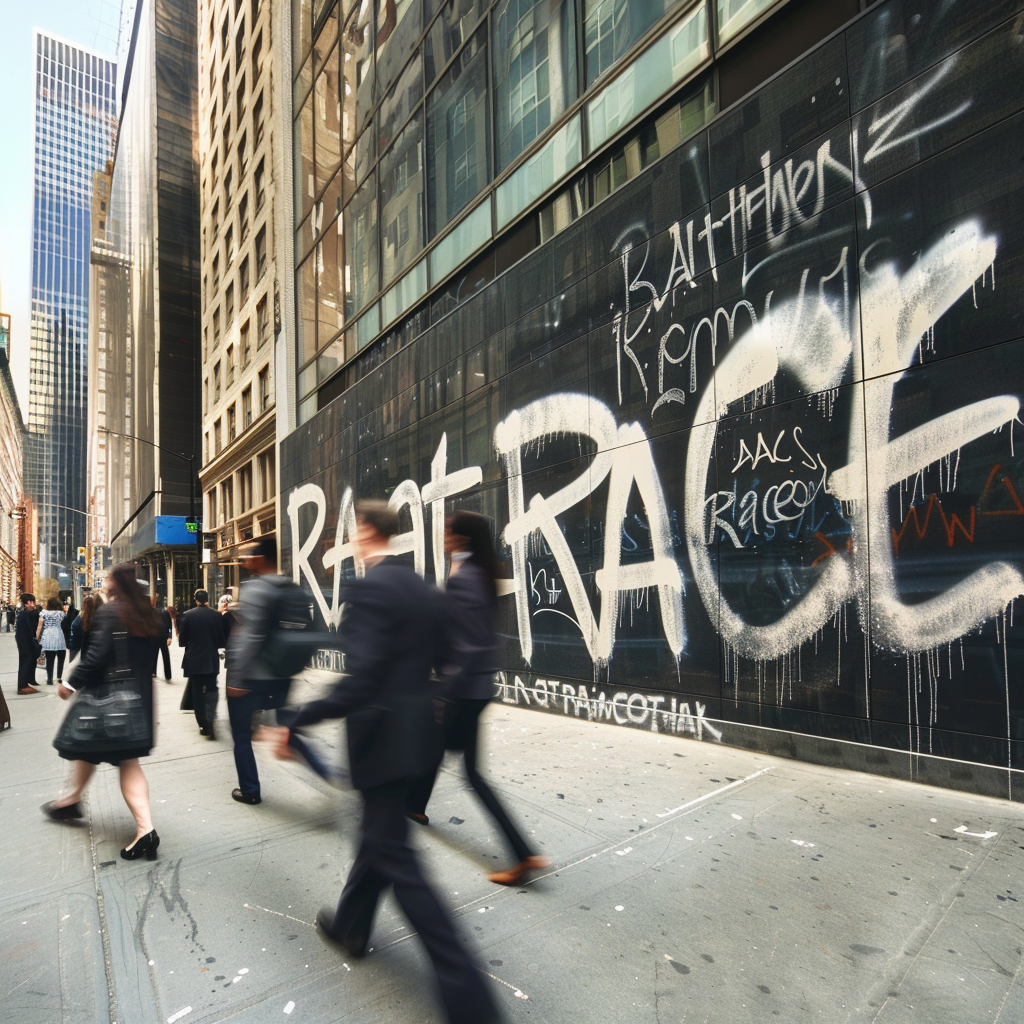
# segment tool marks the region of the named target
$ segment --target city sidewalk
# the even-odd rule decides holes
[[[438,780],[427,829],[415,828],[414,840],[512,1022],[762,1022],[766,1020],[1016,1023],[1024,1018],[1022,939],[1024,932],[1024,806],[790,762],[714,745],[496,706],[485,717],[488,773],[554,867],[544,877],[512,890],[490,885],[484,873],[511,860],[453,762]],[[14,636],[1,634],[0,677],[14,726],[0,736],[0,1022],[18,1024],[334,1022],[439,1022],[428,964],[389,896],[380,909],[370,956],[353,963],[321,943],[312,925],[318,907],[336,901],[352,855],[358,812],[357,794],[328,790],[297,764],[273,762],[259,751],[264,803],[253,808],[231,801],[234,769],[223,705],[217,741],[200,738],[192,716],[177,711],[184,681],[159,682],[159,747],[145,763],[161,845],[156,863],[118,858],[133,829],[112,768],[100,769],[89,794],[87,820],[81,825],[50,823],[37,808],[59,792],[65,768],[50,744],[64,706],[45,684],[41,696],[16,696]],[[337,724],[322,726],[316,738],[340,753]],[[323,688],[322,679],[300,683],[300,694]]]

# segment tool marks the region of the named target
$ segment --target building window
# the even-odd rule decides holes
[[[252,79],[255,84],[262,68],[262,58],[263,36],[261,31],[257,35],[252,45]]]
[[[207,493],[207,521],[212,525],[217,525],[217,498],[216,489],[214,488]]]
[[[208,376],[204,381],[203,392],[204,401],[203,404],[203,411],[208,413],[211,403],[210,380]],[[208,434],[207,436],[207,442],[208,440]]]
[[[501,0],[494,11],[494,75],[499,167],[505,167],[552,123],[576,97],[576,55],[574,5],[566,0],[556,3],[537,0]]]
[[[270,392],[270,368],[268,363],[259,371],[258,380],[260,412],[265,412],[270,406],[271,401]]]
[[[242,420],[243,430],[248,428],[251,425],[253,417],[252,387],[250,386],[244,389],[241,396],[242,410]]]
[[[211,226],[212,234],[215,238],[219,230],[219,200],[214,202],[211,213]]]
[[[214,424],[214,455],[216,456],[220,454],[222,450],[222,422],[219,417]]]
[[[239,300],[240,306],[244,305],[248,298],[250,285],[249,262],[249,257],[245,257],[240,263],[238,280],[239,282]]]
[[[263,94],[262,90],[254,102],[253,114],[254,149],[259,145],[263,135],[264,126],[263,119]]]
[[[427,172],[430,185],[428,192],[428,229],[431,238],[465,208],[489,179],[489,154],[488,150],[489,122],[486,83],[486,44],[479,32],[464,49],[428,99],[427,120]]]
[[[240,71],[242,61],[245,51],[245,23],[243,18],[236,34],[235,45],[235,61],[236,71]]]
[[[218,345],[221,335],[221,320],[220,311],[219,307],[213,312],[213,324],[214,346]]]
[[[257,304],[256,310],[257,328],[257,346],[260,347],[266,342],[269,336],[268,310],[266,294],[264,295]]]
[[[240,182],[244,177],[245,172],[247,165],[247,134],[243,132],[237,147],[237,155]]]
[[[256,168],[254,178],[255,200],[255,208],[257,212],[262,208],[265,200],[265,162],[262,158]]]
[[[219,402],[221,395],[222,365],[219,360],[214,366],[213,372],[214,386],[214,403]]]
[[[234,518],[234,504],[233,481],[229,479],[221,483],[221,500],[223,521],[228,522]]]
[[[234,403],[229,406],[227,413],[227,439],[229,444],[234,441],[237,435],[236,407]]]
[[[229,207],[233,188],[233,174],[232,169],[228,166],[224,178],[224,188],[225,206]]]
[[[230,155],[231,123],[231,119],[230,114],[226,115],[222,133],[223,151],[225,155],[225,162],[228,162]]]
[[[231,267],[235,254],[235,250],[233,228],[229,225],[226,229],[224,241],[225,270]]]
[[[236,109],[235,118],[237,123],[241,124],[244,107],[245,94],[246,90],[246,78],[243,72],[236,90]]]
[[[222,24],[221,33],[221,56],[225,58],[228,52],[228,48],[230,29],[230,13],[227,13]]]
[[[229,345],[226,350],[225,360],[226,370],[226,386],[230,387],[234,380],[235,370],[234,345]]]
[[[276,493],[275,450],[272,448],[259,454],[257,458],[257,464],[259,484],[259,500],[261,504],[273,499]]]
[[[208,431],[204,435],[204,460],[207,461],[210,459],[210,435]],[[212,521],[209,517],[212,513],[212,509],[208,512],[207,523]]]
[[[241,514],[252,508],[253,504],[253,473],[252,464],[250,463],[241,468],[238,473],[239,506]]]
[[[209,136],[211,145],[213,145],[216,137],[217,109],[217,102],[214,100],[209,120]]]
[[[224,111],[227,112],[230,99],[230,80],[231,78],[230,67],[225,67],[222,79],[221,106]]]
[[[261,280],[266,272],[267,266],[266,237],[266,224],[257,233],[255,241],[256,277],[257,281]]]
[[[242,241],[246,238],[249,226],[248,209],[248,193],[246,192],[239,198],[238,209],[239,240]]]

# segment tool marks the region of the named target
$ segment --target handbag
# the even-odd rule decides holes
[[[113,753],[151,747],[153,739],[152,721],[142,691],[143,684],[134,676],[129,662],[127,632],[117,632],[113,634],[114,657],[103,682],[97,686],[78,691],[53,741],[54,747],[65,753],[85,755]]]

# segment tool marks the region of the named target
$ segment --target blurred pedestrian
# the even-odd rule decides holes
[[[224,631],[226,641],[230,638],[231,632],[235,624],[235,618],[234,613],[231,607],[233,597],[229,594],[223,594],[218,601],[218,610],[223,619]]]
[[[81,753],[72,746],[57,746],[60,756],[74,762],[70,787],[62,797],[43,806],[44,813],[57,820],[83,817],[79,801],[100,762],[118,766],[122,795],[136,823],[135,839],[120,852],[123,859],[132,860],[144,855],[151,860],[156,859],[160,839],[152,823],[148,784],[138,759],[149,755],[153,742],[153,660],[162,641],[162,629],[159,615],[144,593],[136,577],[135,566],[129,563],[115,566],[107,574],[105,587],[108,601],[94,613],[90,630],[91,637],[86,656],[78,661],[69,683],[61,686],[58,693],[65,701],[77,690],[98,689],[107,682],[108,672],[118,664],[123,651],[132,683],[142,700],[142,732],[146,737],[137,748]]]
[[[496,581],[498,569],[488,518],[472,512],[458,511],[445,518],[444,552],[451,561],[444,601],[450,647],[451,672],[442,696],[445,700],[445,747],[462,752],[468,781],[505,836],[517,862],[512,868],[488,875],[496,884],[516,885],[527,873],[550,866],[550,859],[536,855],[479,771],[479,719],[495,694],[495,676],[498,666],[499,644],[496,627],[497,602]],[[426,810],[436,778],[436,766],[415,781],[408,794],[407,813],[412,820],[428,825]]]
[[[283,678],[267,664],[264,650],[281,584],[291,582],[277,574],[277,545],[274,537],[260,537],[241,557],[241,561],[252,577],[241,585],[235,619],[228,642],[226,694],[238,783],[231,795],[237,801],[253,805],[261,803],[261,787],[252,743],[254,717],[264,711],[281,707],[286,703],[292,678]]]
[[[181,706],[182,710],[193,710],[201,734],[212,740],[216,739],[215,730],[216,710],[218,699],[218,677],[220,669],[220,649],[225,645],[223,617],[209,606],[209,593],[200,588],[194,593],[195,607],[184,613],[178,621],[178,643],[184,650],[182,670],[188,681]]]
[[[399,530],[397,513],[383,502],[357,501],[355,551],[367,567],[365,578],[350,588],[342,628],[342,644],[346,654],[346,672],[329,696],[299,708],[292,721],[298,727],[328,718],[346,717],[352,784],[362,792],[363,808],[359,848],[337,907],[320,910],[315,921],[325,937],[341,946],[351,958],[366,955],[378,899],[389,884],[405,916],[421,938],[432,961],[448,1019],[455,1024],[482,1024],[499,1020],[498,1010],[449,914],[424,877],[415,854],[408,843],[405,805],[410,781],[433,768],[438,752],[432,738],[432,704],[428,679],[440,646],[437,596],[414,571],[389,554],[388,542]],[[289,757],[289,728],[273,730],[277,757]]]
[[[69,648],[72,656],[76,655],[80,658],[84,658],[88,650],[91,640],[92,622],[96,611],[102,603],[99,593],[84,596],[82,607],[71,626]]]
[[[16,615],[16,608],[12,603],[7,603],[5,611],[6,627],[6,632],[10,633],[14,627]]]
[[[45,657],[47,684],[53,686],[55,661],[57,673],[57,683],[61,684],[67,647],[63,629],[65,614],[62,609],[60,600],[54,596],[47,600],[47,609],[41,612],[37,626],[37,638],[40,642],[42,651]]]
[[[63,605],[64,619],[61,624],[61,628],[64,635],[66,648],[70,650],[70,631],[74,621],[80,611],[75,607],[72,594],[64,598]]]
[[[162,658],[165,681],[171,682],[170,646],[172,642],[173,626],[173,621],[165,605],[163,598],[158,594],[154,594],[151,599],[152,607],[158,612],[162,633],[163,642],[159,645],[159,654],[154,654],[152,673],[155,677],[158,673],[158,657]]]
[[[30,593],[22,593],[20,600],[20,609],[17,615],[15,627],[15,636],[19,657],[18,680],[18,694],[26,695],[40,692],[34,685],[37,660],[41,648],[37,639],[38,612],[35,595]]]

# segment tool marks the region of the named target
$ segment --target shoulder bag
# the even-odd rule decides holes
[[[105,679],[100,685],[77,691],[53,742],[54,747],[67,753],[89,755],[150,747],[153,741],[152,720],[147,710],[141,683],[133,674],[128,655],[128,637],[126,632],[115,632],[113,636],[114,653],[112,665],[108,668]]]

